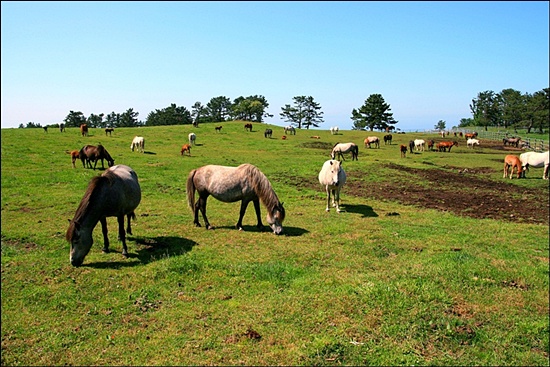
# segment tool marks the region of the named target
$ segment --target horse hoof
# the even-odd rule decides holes
[[[331,210],[328,208],[326,208],[326,212],[329,212]]]

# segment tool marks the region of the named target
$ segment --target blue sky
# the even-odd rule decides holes
[[[1,128],[16,127],[30,121],[44,125],[61,122],[71,110],[91,114],[124,112],[130,108],[139,113],[138,119],[144,120],[151,111],[167,107],[172,103],[189,108],[198,101],[206,105],[212,97],[224,96],[232,100],[240,96],[263,95],[269,103],[268,112],[274,115],[265,122],[283,126],[287,124],[280,118],[281,106],[293,103],[293,96],[312,96],[325,114],[319,129],[328,129],[334,125],[346,130],[352,127],[351,110],[360,107],[371,94],[380,94],[390,106],[398,127],[404,131],[431,129],[442,119],[449,129],[471,115],[469,105],[479,92],[512,88],[523,93],[533,93],[549,86],[549,1],[435,2],[344,2],[340,1],[274,2],[35,2],[1,1]]]

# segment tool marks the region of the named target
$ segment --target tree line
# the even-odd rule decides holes
[[[274,117],[266,111],[269,106],[267,99],[263,95],[241,96],[231,101],[228,97],[222,96],[214,97],[205,105],[195,101],[190,110],[183,106],[178,106],[174,103],[167,107],[151,111],[144,121],[138,120],[139,113],[131,108],[122,113],[98,114],[91,113],[87,118],[81,111],[70,111],[63,121],[66,127],[77,127],[86,122],[91,128],[178,125],[190,124],[197,126],[201,123],[218,123],[223,121],[240,120],[263,123],[265,117]],[[461,118],[459,127],[478,126],[487,127],[491,126],[509,128],[526,128],[528,133],[533,129],[542,132],[549,127],[549,88],[531,94],[519,92],[513,89],[506,89],[498,93],[491,91],[480,92],[470,105],[472,118]],[[398,122],[393,117],[390,104],[386,102],[381,94],[371,94],[360,107],[352,109],[350,118],[353,122],[352,130],[369,130],[392,131]],[[281,107],[280,118],[291,125],[300,129],[305,128],[318,127],[324,122],[321,105],[311,96],[294,96],[291,103]],[[434,128],[445,129],[445,121],[440,119]],[[40,127],[42,125],[28,122],[26,128]],[[20,128],[26,127],[21,123]]]

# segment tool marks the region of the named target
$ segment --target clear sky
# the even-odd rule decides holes
[[[214,97],[225,96],[232,101],[239,96],[263,95],[269,103],[268,112],[275,116],[264,121],[281,126],[288,125],[280,117],[281,107],[292,103],[295,96],[312,96],[325,114],[319,129],[328,129],[332,126],[350,130],[352,109],[361,107],[371,94],[380,94],[390,106],[398,128],[405,131],[430,129],[443,119],[448,129],[459,124],[461,118],[472,118],[469,105],[480,92],[491,90],[497,93],[510,87],[523,93],[533,93],[549,86],[549,1],[431,2],[310,1],[302,2],[202,2],[111,2],[35,2],[1,1],[1,128],[16,127],[31,121],[43,125],[61,122],[72,109],[85,115],[126,111],[130,108],[139,113],[138,119],[144,121],[152,110],[167,108],[172,103],[189,108],[198,101],[205,105]]]

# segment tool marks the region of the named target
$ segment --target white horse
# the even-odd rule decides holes
[[[139,136],[135,136],[131,144],[131,149],[133,152],[135,148],[136,149],[140,152],[143,153],[144,151],[144,138]]]
[[[416,139],[414,140],[415,150],[420,151],[424,151],[425,149],[425,140],[421,139]]]
[[[333,135],[337,135],[339,131],[339,130],[338,126],[333,126],[335,127],[331,127],[330,130],[331,134]]]
[[[478,139],[469,138],[467,141],[467,147],[475,148],[473,147],[476,145],[480,146],[480,143]]]
[[[527,152],[520,154],[520,158],[522,166],[522,177],[526,178],[525,177],[525,171],[529,169],[529,167],[533,167],[538,168],[544,167],[542,179],[548,179],[549,161],[549,151],[540,153],[538,152]]]
[[[289,125],[289,126],[284,127],[284,131],[285,135],[286,135],[288,131],[291,135],[295,135],[296,133],[295,129],[294,127]]]
[[[192,132],[188,136],[190,146],[191,145],[195,145],[196,138],[196,134]]]
[[[340,197],[340,192],[342,187],[346,181],[346,174],[340,163],[342,162],[335,160],[327,160],[323,165],[318,177],[321,185],[324,185],[327,195],[327,202],[326,211],[330,212],[330,206],[331,192],[332,194],[332,206],[336,208],[337,212],[341,212],[339,207]]]
[[[337,153],[339,158],[340,158],[345,161],[344,155],[342,154],[346,153],[351,152],[352,158],[352,160],[358,160],[358,147],[355,143],[351,142],[347,143],[336,143],[333,147],[332,151],[331,152],[331,157],[334,161]]]

